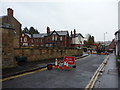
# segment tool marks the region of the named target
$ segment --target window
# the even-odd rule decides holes
[[[41,38],[41,42],[42,44],[42,40]]]
[[[27,37],[24,37],[24,42],[27,42]]]
[[[46,44],[46,47],[48,47],[48,44]]]
[[[62,41],[62,35],[60,38],[60,41]]]
[[[22,39],[21,37],[21,41],[22,43]]]
[[[37,44],[38,43],[38,39],[36,39]]]
[[[24,34],[21,35],[24,37]]]
[[[28,46],[28,43],[23,43],[23,46]]]
[[[34,39],[32,39],[32,43],[34,43]]]
[[[55,40],[57,41],[57,36],[55,36]]]
[[[52,36],[52,40],[54,41],[54,36]]]

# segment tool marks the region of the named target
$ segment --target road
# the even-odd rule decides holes
[[[77,66],[76,68],[72,68],[70,71],[60,70],[53,69],[51,70],[46,70],[30,74],[18,77],[11,80],[3,81],[2,84],[3,88],[85,88],[88,83],[95,72],[101,63],[102,63],[106,56],[104,55],[90,55],[84,58],[80,59],[79,58],[76,62],[76,66]]]

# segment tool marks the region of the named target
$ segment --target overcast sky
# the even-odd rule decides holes
[[[33,0],[28,2],[23,0],[20,0],[8,2],[8,0],[4,0],[3,2],[2,0],[2,14],[0,11],[0,16],[6,15],[6,12],[7,8],[12,8],[14,11],[14,16],[22,25],[22,30],[24,27],[28,27],[28,28],[32,26],[36,28],[41,33],[42,33],[46,32],[46,28],[48,25],[51,29],[52,30],[68,30],[69,32],[72,30],[76,29],[77,33],[81,33],[84,36],[89,33],[90,34],[94,36],[96,41],[103,41],[104,37],[104,33],[107,32],[106,36],[105,34],[106,40],[111,40],[114,38],[114,34],[118,29],[118,1],[120,0],[42,0]]]

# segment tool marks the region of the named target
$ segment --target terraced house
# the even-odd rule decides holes
[[[43,33],[30,35],[31,34],[23,33],[21,35],[21,39],[19,40],[21,40],[20,44],[21,42],[21,47],[70,47],[71,45],[71,37],[70,39],[68,31],[54,31],[56,30],[52,31],[51,31],[49,27],[47,27],[47,33]]]

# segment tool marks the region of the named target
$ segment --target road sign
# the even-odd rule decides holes
[[[67,63],[71,65],[75,64],[75,57],[71,56],[64,56],[64,62],[69,62]]]

